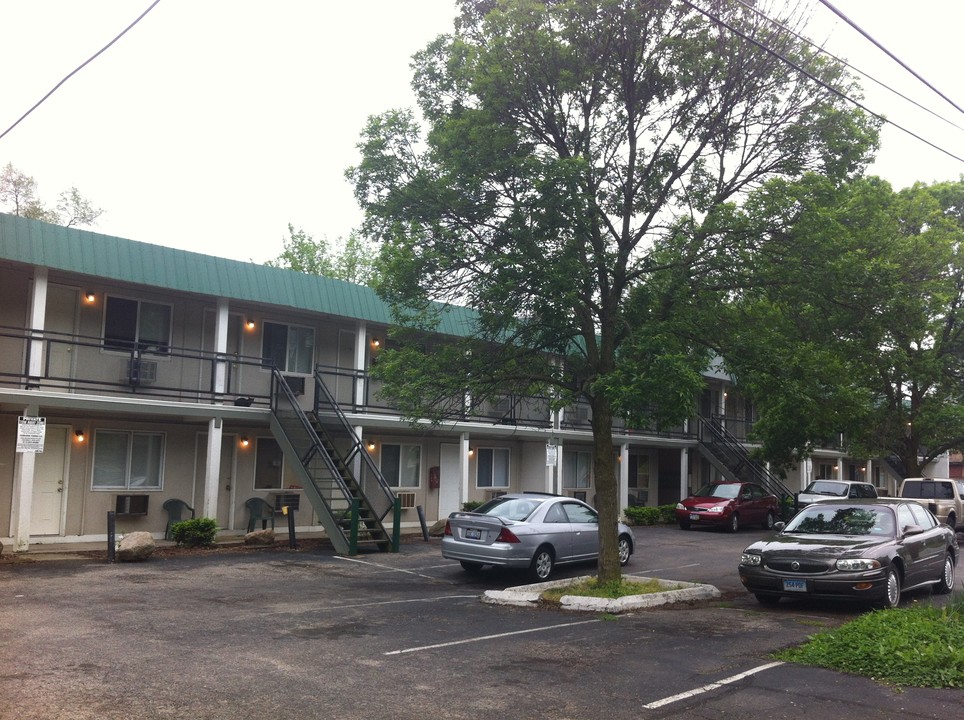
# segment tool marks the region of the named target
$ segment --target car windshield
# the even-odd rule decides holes
[[[519,498],[497,497],[481,505],[475,512],[504,518],[516,521],[522,521],[529,517],[532,513],[544,500],[536,498]]]
[[[709,484],[702,487],[694,494],[698,497],[712,497],[724,499],[731,499],[736,498],[739,494],[741,486],[735,482],[728,484]]]
[[[894,536],[896,526],[891,511],[885,508],[867,507],[833,507],[809,506],[791,519],[784,530],[785,533],[810,534],[864,535]]]
[[[847,486],[841,483],[821,481],[815,481],[805,489],[805,493],[844,497],[848,492]]]

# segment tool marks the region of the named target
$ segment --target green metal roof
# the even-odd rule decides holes
[[[332,315],[388,325],[392,324],[389,306],[370,288],[340,280],[170,248],[37,221],[0,213],[0,259],[168,290],[267,304]],[[467,308],[450,307],[450,312],[444,312],[439,332],[459,336],[467,334],[474,316]]]

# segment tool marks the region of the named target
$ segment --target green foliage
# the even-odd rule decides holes
[[[839,628],[810,637],[804,645],[779,652],[776,657],[785,661],[817,666],[867,676],[880,681],[900,686],[951,688],[964,688],[964,601],[958,600],[944,608],[920,605],[908,608],[871,612]]]
[[[462,511],[467,512],[473,512],[484,503],[481,501],[465,501],[462,505]]]
[[[290,223],[288,227],[289,237],[284,240],[284,249],[276,259],[264,262],[267,266],[290,269],[307,274],[319,275],[367,285],[374,281],[374,259],[377,251],[358,233],[353,231],[345,241],[340,241],[333,249],[325,236],[316,240],[303,229],[297,229]]]
[[[8,163],[0,173],[0,204],[5,205],[8,211],[15,215],[68,227],[94,225],[99,217],[104,211],[93,206],[89,200],[82,196],[76,187],[72,187],[60,193],[56,207],[51,208],[37,197],[37,184],[33,177],[27,175]]]
[[[542,599],[551,602],[559,602],[562,597],[568,595],[614,599],[629,596],[649,594],[667,591],[675,587],[667,587],[657,579],[650,579],[643,582],[622,579],[602,582],[597,578],[591,578],[574,584],[546,589],[541,595]]]
[[[207,547],[213,545],[218,531],[218,526],[216,520],[211,518],[194,518],[173,523],[171,527],[171,535],[178,546],[183,545],[189,547]]]
[[[625,508],[623,512],[629,524],[636,526],[641,526],[661,524],[670,524],[675,523],[675,505],[664,505],[656,507],[634,506]]]

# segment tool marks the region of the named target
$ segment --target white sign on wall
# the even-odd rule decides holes
[[[557,465],[558,453],[558,449],[557,445],[551,444],[546,444],[546,464],[549,468]]]
[[[42,453],[44,449],[44,444],[46,423],[46,419],[42,417],[20,416],[18,420],[18,426],[16,452],[27,452]]]

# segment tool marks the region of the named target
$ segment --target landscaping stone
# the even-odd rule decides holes
[[[117,550],[116,556],[118,560],[125,562],[135,562],[147,560],[154,553],[156,546],[153,536],[148,532],[139,531],[125,534],[122,539]]]
[[[244,537],[244,544],[250,546],[267,546],[275,544],[275,532],[271,529],[262,529],[247,533]]]

